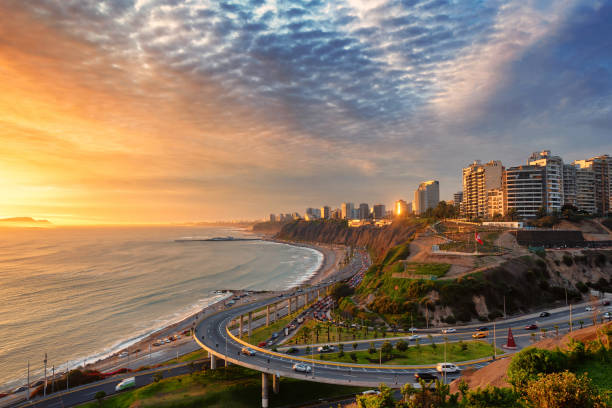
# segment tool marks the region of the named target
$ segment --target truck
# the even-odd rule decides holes
[[[135,377],[130,377],[124,379],[116,385],[115,390],[117,392],[118,392],[131,388],[135,387]]]

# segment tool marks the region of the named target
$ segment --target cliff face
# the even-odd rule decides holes
[[[283,226],[275,238],[294,241],[317,242],[369,248],[379,257],[386,253],[389,248],[404,243],[410,239],[417,230],[417,226],[408,222],[396,222],[391,225],[383,227],[367,226],[352,228],[347,226],[345,222],[339,221],[318,221],[314,222],[296,221]]]

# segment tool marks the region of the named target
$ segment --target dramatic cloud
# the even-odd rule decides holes
[[[548,147],[568,160],[609,152],[612,146],[611,5],[605,2],[494,1],[490,2],[348,0],[344,1],[302,1],[43,0],[27,1],[10,0],[0,3],[0,137],[6,152],[0,160],[0,179],[6,192],[0,202],[5,215],[66,215],[59,221],[135,222],[263,216],[269,212],[298,210],[315,205],[336,205],[345,200],[389,203],[396,198],[408,198],[420,180],[438,178],[445,198],[459,188],[461,167],[475,159],[501,159],[507,166],[522,162],[531,151]]]

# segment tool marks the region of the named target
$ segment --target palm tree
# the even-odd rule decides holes
[[[329,322],[326,323],[327,329],[327,341],[330,342],[330,335],[331,323]]]
[[[384,339],[386,336],[386,326],[383,326],[381,329],[381,334]]]
[[[356,350],[358,347],[358,343],[356,342],[352,344],[353,350]]]
[[[321,331],[322,327],[321,327],[320,323],[317,322],[314,327],[314,332],[316,339],[316,343],[320,342],[319,341],[319,335]]]
[[[585,321],[581,320],[579,322],[581,330],[583,328],[584,322]]]
[[[554,325],[554,328],[556,333],[556,337],[560,336],[559,335],[559,327],[558,325]]]
[[[337,326],[337,331],[338,341],[342,341],[341,338],[342,332],[343,330],[341,326]]]
[[[308,341],[311,336],[311,329],[307,326],[305,326],[302,330],[302,336],[305,344],[308,343],[310,342]]]

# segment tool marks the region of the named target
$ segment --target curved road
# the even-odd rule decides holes
[[[298,347],[299,351],[296,355],[288,355],[248,345],[257,352],[254,356],[243,355],[240,350],[245,346],[232,334],[228,334],[226,327],[230,325],[231,321],[241,315],[268,305],[279,302],[277,297],[222,311],[201,320],[196,327],[196,339],[200,345],[218,358],[265,373],[281,376],[326,383],[374,387],[383,382],[392,387],[397,387],[409,382],[414,383],[414,372],[435,372],[433,365],[410,366],[371,365],[338,363],[310,359],[310,355],[305,355],[305,346]],[[548,337],[555,334],[555,325],[559,325],[559,334],[568,333],[569,310],[559,308],[546,317],[539,317],[539,312],[533,314],[498,322],[496,324],[496,343],[498,347],[505,343],[508,327],[512,328],[515,340],[519,349],[530,345],[532,338],[531,333],[536,333],[536,339],[540,340],[540,328],[546,328]],[[439,329],[419,330],[421,345],[429,344],[427,334],[432,334],[434,341],[440,345],[444,342],[443,337],[447,337],[449,342],[470,339],[476,325],[457,327],[457,333],[442,335]],[[585,305],[574,305],[572,318],[574,330],[579,328],[579,320],[583,320],[586,326],[592,324],[591,320],[592,312],[585,312]],[[296,372],[292,368],[294,364],[302,361],[313,368],[311,373]],[[357,341],[359,350],[367,349],[372,340],[378,348],[386,339]],[[481,367],[489,363],[491,359],[484,359],[465,364],[460,365]],[[493,342],[493,323],[481,323],[488,326],[490,335],[483,340],[489,342]],[[538,330],[526,330],[523,326],[534,323],[538,325]],[[353,350],[350,346],[355,341],[346,341],[345,352]],[[448,381],[452,381],[457,375],[449,375]],[[388,339],[393,343],[398,339]]]

